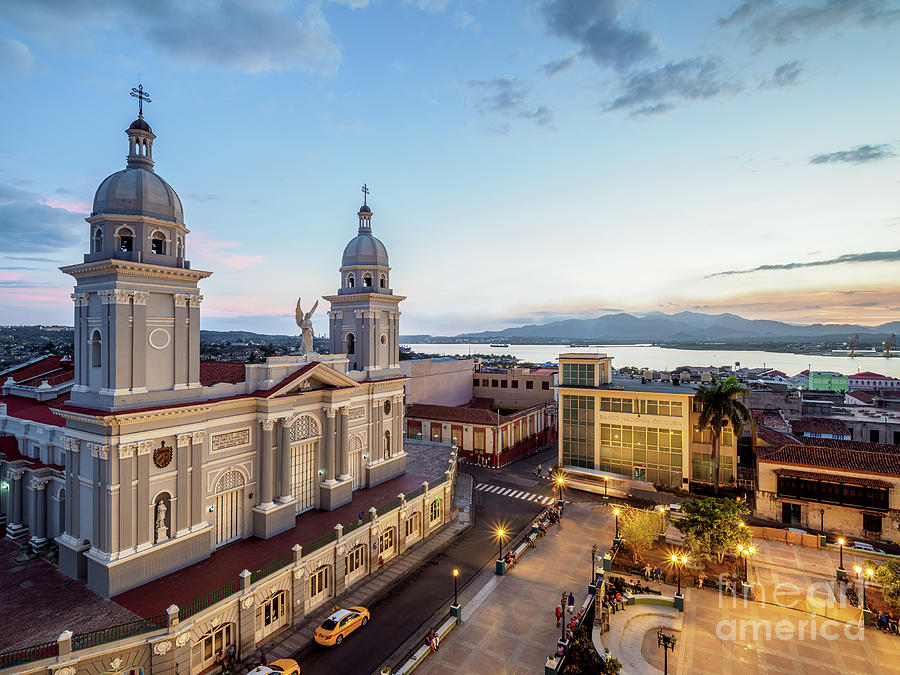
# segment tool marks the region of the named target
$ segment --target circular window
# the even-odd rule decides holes
[[[382,346],[386,345],[387,343],[387,337],[386,335],[382,335],[380,339],[380,342]]]
[[[169,345],[171,338],[169,333],[165,329],[157,328],[150,332],[149,337],[149,343],[152,348],[160,350],[164,349]]]
[[[391,410],[391,402],[388,398],[388,400],[385,400],[383,407],[385,415],[390,414]]]

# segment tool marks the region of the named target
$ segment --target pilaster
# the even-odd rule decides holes
[[[136,544],[134,535],[136,517],[134,505],[135,499],[133,483],[135,455],[137,448],[137,443],[121,444],[118,449],[119,461],[119,481],[120,485],[119,496],[119,551],[133,550]]]
[[[272,451],[272,440],[274,420],[263,420],[260,425],[261,429],[259,448],[260,483],[259,488],[259,506],[263,508],[269,508],[274,506],[273,497],[273,475],[272,466],[273,462]]]
[[[280,494],[279,501],[285,503],[289,501],[293,498],[290,491],[291,467],[291,418],[284,418],[279,421],[280,432],[279,437],[280,479]]]
[[[207,434],[203,432],[192,432],[191,437],[191,464],[190,473],[191,495],[190,501],[191,521],[192,528],[205,523],[202,509],[205,496],[202,478],[202,467],[203,447]]]
[[[176,536],[186,533],[190,530],[191,521],[189,511],[190,502],[189,497],[189,469],[192,439],[192,433],[177,435],[176,440],[176,495],[176,508],[175,517],[172,526],[172,532]]]
[[[323,436],[323,441],[325,452],[325,485],[331,485],[335,483],[335,420],[336,410],[329,408],[322,410],[325,414]]]
[[[339,410],[340,417],[339,421],[340,439],[340,471],[339,480],[345,480],[351,478],[349,455],[349,410],[346,406],[342,406]]]

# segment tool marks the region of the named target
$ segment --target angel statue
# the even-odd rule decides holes
[[[302,329],[302,336],[301,347],[303,353],[310,353],[314,351],[313,346],[313,326],[311,318],[318,305],[318,299],[315,303],[310,311],[305,314],[301,308],[301,298],[298,298],[295,315],[297,325]]]

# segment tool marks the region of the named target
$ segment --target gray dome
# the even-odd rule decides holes
[[[130,124],[129,129],[137,129],[146,131],[152,133],[152,129],[142,116],[137,119]]]
[[[343,252],[342,267],[361,266],[378,266],[389,267],[389,261],[386,249],[380,240],[368,233],[362,232],[350,241]]]
[[[105,214],[143,215],[183,224],[183,209],[179,197],[171,186],[153,171],[138,167],[129,167],[107,177],[99,186],[94,198],[92,215]]]

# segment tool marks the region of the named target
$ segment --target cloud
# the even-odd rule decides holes
[[[35,59],[28,46],[17,40],[0,36],[0,66],[12,70],[23,72],[31,69],[35,63]]]
[[[893,251],[877,251],[861,253],[846,254],[827,260],[804,262],[797,262],[782,264],[768,264],[745,270],[730,270],[707,275],[706,278],[710,278],[753,273],[758,271],[787,270],[810,267],[817,267],[851,263],[888,262],[900,262],[900,249]]]
[[[550,33],[576,42],[597,64],[622,71],[645,59],[656,55],[658,50],[653,35],[648,32],[625,26],[621,20],[621,12],[617,0],[549,0],[540,7]]]
[[[530,101],[531,87],[514,77],[506,76],[484,81],[478,80],[471,80],[463,82],[463,87],[478,92],[478,96],[474,104],[476,109],[483,114],[496,113],[506,116],[532,120],[539,126],[551,127],[554,117],[554,113],[550,108],[544,105],[534,106]]]
[[[868,28],[889,25],[900,18],[900,9],[890,9],[884,0],[824,0],[820,2],[801,4],[780,2],[776,0],[745,0],[728,16],[717,20],[719,27],[742,26],[742,32],[760,47],[770,43],[781,45],[794,41],[812,38],[832,29],[839,30],[846,27]]]
[[[13,260],[35,262],[44,262],[54,264],[63,264],[63,261],[55,259],[43,257],[21,256],[3,256],[3,258],[9,260]]]
[[[460,10],[456,12],[454,20],[456,26],[463,29],[468,29],[477,32],[480,30],[480,26],[474,16],[465,10]]]
[[[541,69],[547,77],[551,78],[568,71],[574,66],[577,61],[577,55],[574,51],[570,51],[564,56],[558,59],[548,62],[541,66]]]
[[[205,232],[194,231],[187,243],[190,251],[194,251],[194,256],[202,259],[203,264],[209,263],[216,268],[224,267],[236,270],[245,270],[257,266],[265,260],[263,255],[248,253],[236,253],[232,250],[246,248],[246,244],[234,241],[221,239],[210,239]]]
[[[760,86],[763,88],[773,89],[786,87],[795,84],[797,79],[802,72],[803,68],[799,60],[795,60],[783,64],[777,67],[770,78],[766,78]]]
[[[303,11],[294,11],[292,3],[276,0],[257,0],[253,2],[239,2],[235,0],[208,0],[202,4],[177,0],[73,0],[63,3],[52,0],[30,0],[26,3],[10,3],[4,6],[4,20],[27,28],[49,39],[77,35],[85,29],[112,30],[146,41],[179,62],[253,72],[280,70],[301,70],[309,72],[333,72],[340,62],[340,48],[330,40],[330,29],[318,2],[309,3]]]
[[[667,112],[682,103],[704,100],[722,94],[739,90],[742,86],[737,82],[730,82],[721,71],[719,59],[710,57],[706,58],[697,57],[677,62],[671,62],[656,69],[636,71],[624,77],[619,95],[606,107],[607,111],[628,110],[634,115],[646,115]]]
[[[369,6],[369,0],[330,0],[338,4],[342,4],[354,10],[359,9],[363,9]]]
[[[429,12],[436,13],[443,12],[449,4],[449,0],[407,0],[407,4],[412,4],[421,9]]]
[[[79,222],[86,214],[53,207],[47,204],[37,195],[7,183],[0,183],[0,232],[3,232],[3,251],[11,253],[27,253],[49,251],[64,249],[74,245],[87,236],[86,227]]]
[[[848,163],[860,164],[889,158],[897,155],[889,144],[880,144],[878,145],[861,145],[849,150],[835,152],[815,155],[809,159],[809,164]]]

